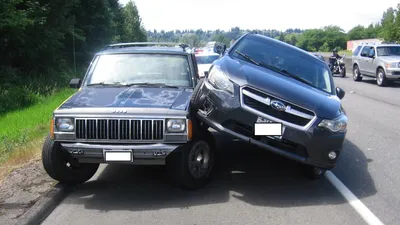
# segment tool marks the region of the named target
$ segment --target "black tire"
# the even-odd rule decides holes
[[[346,70],[345,66],[342,70],[341,75],[342,78],[346,76]]]
[[[167,158],[167,168],[169,176],[172,182],[176,185],[184,189],[189,190],[196,190],[201,188],[205,186],[208,182],[215,163],[215,148],[216,146],[214,138],[211,133],[207,130],[201,130],[191,142],[181,147],[180,151],[171,153]],[[197,148],[201,148],[201,150],[209,150],[208,158],[207,162],[208,166],[199,177],[194,176],[191,172],[191,168],[192,162],[191,158],[197,149]],[[206,161],[200,161],[200,163],[204,163]]]
[[[377,83],[377,85],[382,87],[387,85],[388,82],[386,78],[384,70],[381,68],[380,67],[377,71],[376,77]]]
[[[60,143],[54,142],[51,138],[49,134],[45,140],[42,150],[42,162],[45,170],[50,177],[58,181],[62,184],[70,185],[74,185],[83,183],[90,179],[93,175],[97,172],[99,165],[98,163],[78,163],[72,160],[66,151],[62,149]],[[67,166],[68,162],[71,166]]]
[[[191,96],[190,103],[191,111],[193,112],[197,112],[197,111],[200,107],[199,99],[200,89],[203,84],[204,80],[204,78],[202,79],[200,79],[198,83],[195,88],[194,87],[193,94]]]
[[[353,80],[356,81],[361,81],[362,79],[362,77],[360,73],[359,68],[357,65],[354,65],[353,68]]]
[[[313,180],[318,180],[322,177],[323,177],[326,172],[326,169],[323,169],[318,167],[307,165],[306,164],[304,168],[305,170],[305,175],[308,179]]]

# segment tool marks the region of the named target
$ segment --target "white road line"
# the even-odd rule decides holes
[[[369,225],[383,225],[383,223],[355,196],[331,171],[326,171],[325,176],[335,187],[343,196],[348,202],[360,215]]]

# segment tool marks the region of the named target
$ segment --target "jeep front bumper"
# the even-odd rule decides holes
[[[182,144],[177,145],[173,144],[164,144],[160,143],[152,144],[134,144],[136,145],[128,144],[103,144],[81,143],[60,143],[63,148],[74,158],[76,159],[81,163],[126,163],[138,165],[165,165],[165,161],[167,156],[172,152],[179,148]],[[129,156],[130,158],[121,159],[117,159],[113,158],[107,161],[106,154],[110,153],[126,153],[121,155]]]

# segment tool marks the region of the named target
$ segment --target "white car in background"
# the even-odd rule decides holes
[[[198,66],[199,74],[200,77],[205,77],[205,76],[208,72],[213,62],[219,58],[220,56],[220,55],[211,51],[209,52],[203,52],[196,54],[196,58]]]

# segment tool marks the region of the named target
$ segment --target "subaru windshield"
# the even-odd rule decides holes
[[[125,85],[129,86],[137,84],[138,85],[152,86],[156,85],[163,87],[187,87],[192,86],[191,76],[191,72],[187,56],[170,54],[136,54],[114,54],[100,55],[95,59],[93,69],[89,72],[89,76],[84,84],[88,86],[106,86]]]
[[[329,69],[325,63],[312,57],[305,57],[296,50],[288,49],[282,49],[279,44],[265,43],[261,38],[254,36],[248,36],[240,41],[231,52],[232,57],[249,62],[244,55],[257,63],[258,65],[268,69],[268,67],[275,68],[274,71],[282,71],[281,74],[290,74],[292,78],[299,80],[303,80],[303,83],[308,83],[310,87],[313,87],[330,94],[334,94],[333,81]]]

